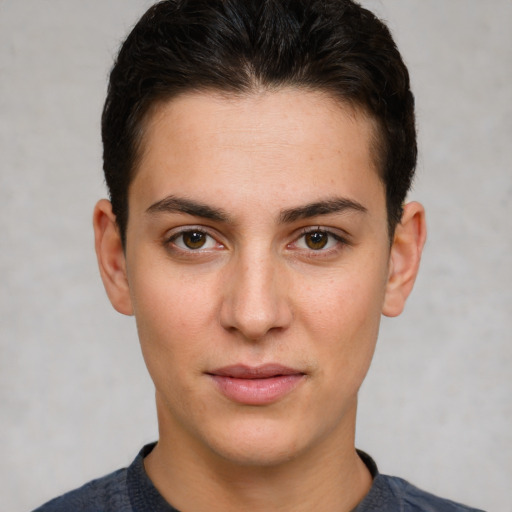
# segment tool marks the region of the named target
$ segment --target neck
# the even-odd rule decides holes
[[[344,512],[352,511],[368,492],[371,486],[371,475],[354,449],[355,407],[345,429],[327,434],[312,447],[288,460],[266,465],[235,462],[215,453],[182,434],[176,425],[170,425],[159,413],[160,441],[144,462],[147,473],[162,496],[174,507],[185,512],[191,510],[198,512],[216,510],[229,512],[243,510],[248,512],[279,511],[302,512],[314,510]]]

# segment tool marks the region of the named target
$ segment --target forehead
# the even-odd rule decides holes
[[[163,194],[221,195],[227,186],[238,195],[269,197],[283,201],[299,199],[308,191],[328,197],[333,187],[342,187],[344,194],[356,194],[366,188],[383,190],[372,154],[372,143],[375,133],[375,123],[361,111],[349,105],[343,104],[324,93],[291,88],[274,91],[262,91],[240,96],[231,96],[214,92],[188,93],[154,107],[145,127],[138,168],[130,190],[130,195],[136,194],[146,202],[157,200]]]

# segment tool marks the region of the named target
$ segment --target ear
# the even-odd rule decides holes
[[[418,272],[422,252],[426,237],[426,229],[425,214],[423,206],[416,202],[411,202],[405,206],[400,224],[396,228],[390,254],[388,278],[382,314],[391,317],[397,316],[403,311],[406,300],[412,289]]]
[[[100,272],[103,283],[108,296],[114,308],[119,312],[126,315],[132,315],[133,311],[130,294],[126,270],[126,261],[120,235],[115,216],[112,211],[111,203],[107,199],[102,199],[95,206],[93,217],[93,222],[95,238],[95,248]]]

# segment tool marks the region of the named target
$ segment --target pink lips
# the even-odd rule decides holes
[[[253,367],[242,365],[235,365],[217,369],[209,373],[221,392],[228,398],[239,403],[249,405],[263,405],[275,402],[290,392],[298,385],[305,375],[303,372],[277,364],[268,364],[263,366]]]

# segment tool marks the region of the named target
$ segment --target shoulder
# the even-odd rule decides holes
[[[403,512],[484,512],[477,509],[473,508],[433,495],[418,488],[406,481],[400,478],[383,475],[379,475],[378,479],[381,480],[381,485],[387,486],[392,493],[401,504]]]
[[[96,479],[80,487],[52,500],[38,508],[33,512],[96,512],[100,510],[103,512],[131,512],[130,502],[127,487],[127,469],[124,468],[98,479]]]
[[[353,512],[476,512],[485,512],[434,495],[418,488],[403,479],[386,475],[379,473],[377,466],[371,457],[358,449],[358,453],[373,477],[373,484],[368,494]]]

